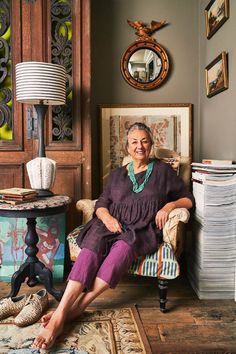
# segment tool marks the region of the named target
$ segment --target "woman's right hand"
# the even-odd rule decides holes
[[[108,230],[113,233],[120,233],[122,232],[121,225],[117,219],[112,216],[106,208],[98,208],[96,212],[97,217],[101,220]]]
[[[120,223],[119,222],[117,219],[110,215],[108,215],[101,219],[101,220],[109,231],[113,233],[120,233],[122,232]]]

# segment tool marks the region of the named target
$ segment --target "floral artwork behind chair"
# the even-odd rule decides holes
[[[100,129],[101,154],[99,158],[100,163],[101,183],[101,192],[112,170],[122,165],[123,160],[127,155],[125,147],[128,129],[134,122],[142,122],[149,126],[153,134],[154,142],[154,149],[163,148],[175,151],[181,157],[192,158],[192,104],[187,103],[183,104],[181,103],[173,104],[128,104],[120,105],[116,104],[110,105],[100,105]]]
[[[181,152],[181,143],[180,139],[181,131],[180,117],[176,115],[142,115],[138,116],[136,115],[132,116],[132,115],[127,116],[123,115],[121,116],[110,116],[110,156],[111,170],[122,165],[122,160],[127,154],[125,147],[126,142],[127,132],[130,126],[136,122],[140,122],[144,123],[149,126],[152,132],[154,140],[154,149],[161,148],[165,148],[176,151],[179,155]]]

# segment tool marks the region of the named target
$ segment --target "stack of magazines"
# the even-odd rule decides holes
[[[235,298],[235,276],[236,254],[236,164],[221,165],[217,165],[197,163],[192,163],[192,170],[193,192],[195,198],[196,204],[194,223],[191,234],[187,240],[188,274],[189,279],[195,291],[200,299],[231,299]]]
[[[14,205],[30,202],[34,201],[37,199],[37,195],[38,195],[36,191],[32,189],[20,188],[13,187],[13,188],[4,189],[0,190],[0,203],[6,203]]]

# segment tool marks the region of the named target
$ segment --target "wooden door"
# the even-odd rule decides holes
[[[64,65],[67,73],[67,100],[65,106],[50,107],[45,121],[45,134],[46,156],[53,159],[57,162],[56,180],[53,189],[53,193],[68,195],[73,199],[68,216],[69,231],[78,223],[78,215],[75,209],[75,203],[79,198],[91,198],[91,177],[90,102],[90,0],[0,0],[0,49],[0,77],[0,189],[14,186],[29,187],[29,182],[25,166],[27,162],[37,156],[38,144],[36,124],[36,113],[32,106],[16,102],[15,95],[15,64],[24,61],[41,61],[57,63]]]

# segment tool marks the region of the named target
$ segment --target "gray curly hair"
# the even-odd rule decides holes
[[[136,122],[130,126],[127,132],[126,142],[125,147],[127,153],[128,144],[128,140],[129,134],[135,130],[143,130],[147,132],[150,138],[151,144],[152,146],[154,143],[154,142],[151,130],[150,129],[146,124],[140,122]]]

